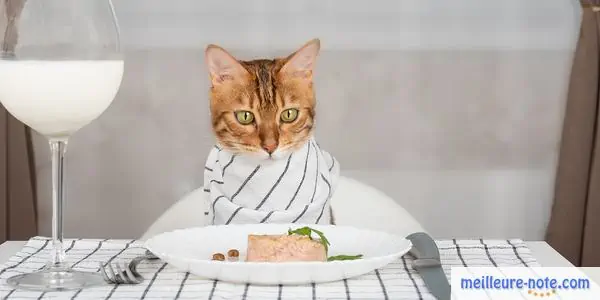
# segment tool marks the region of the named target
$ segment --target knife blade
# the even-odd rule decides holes
[[[412,267],[417,270],[422,277],[429,291],[439,300],[451,300],[451,287],[442,268],[440,258],[439,251],[433,239],[427,234],[423,232],[417,232],[408,236],[407,239],[411,241],[413,246],[409,252],[416,258],[413,262]]]

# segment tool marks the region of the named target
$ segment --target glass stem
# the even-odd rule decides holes
[[[64,268],[65,251],[63,245],[63,206],[64,196],[63,185],[64,167],[64,156],[66,152],[67,140],[50,140],[49,144],[50,144],[52,168],[52,208],[53,212],[52,219],[52,249],[51,268]]]

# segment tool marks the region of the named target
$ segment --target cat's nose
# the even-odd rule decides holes
[[[277,143],[265,143],[267,144],[263,144],[262,147],[267,153],[272,154],[278,146]]]

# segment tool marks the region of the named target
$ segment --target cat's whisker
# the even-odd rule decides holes
[[[300,127],[300,128],[293,131],[295,133],[299,133],[306,130],[312,130],[313,126],[312,124],[305,124],[304,126]]]
[[[242,154],[246,152],[252,152],[261,151],[262,149],[246,143],[235,142],[229,141],[223,141],[221,144],[228,150],[232,152],[235,152],[239,154]]]

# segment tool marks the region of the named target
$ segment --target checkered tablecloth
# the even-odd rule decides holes
[[[12,289],[5,284],[7,278],[15,275],[42,269],[49,256],[51,244],[47,238],[37,237],[27,242],[23,249],[0,267],[0,299],[215,299],[257,299],[261,300],[278,299],[435,299],[428,291],[422,279],[417,272],[410,267],[412,258],[408,255],[386,267],[362,276],[337,282],[297,286],[259,286],[243,284],[235,284],[198,278],[193,275],[183,273],[160,261],[143,263],[137,268],[146,280],[140,285],[111,285],[74,291],[42,293]],[[442,240],[437,242],[446,275],[449,279],[451,266],[540,266],[522,240]],[[113,261],[126,262],[143,253],[142,242],[134,240],[83,240],[66,240],[67,259],[77,270],[96,272],[100,262]]]

